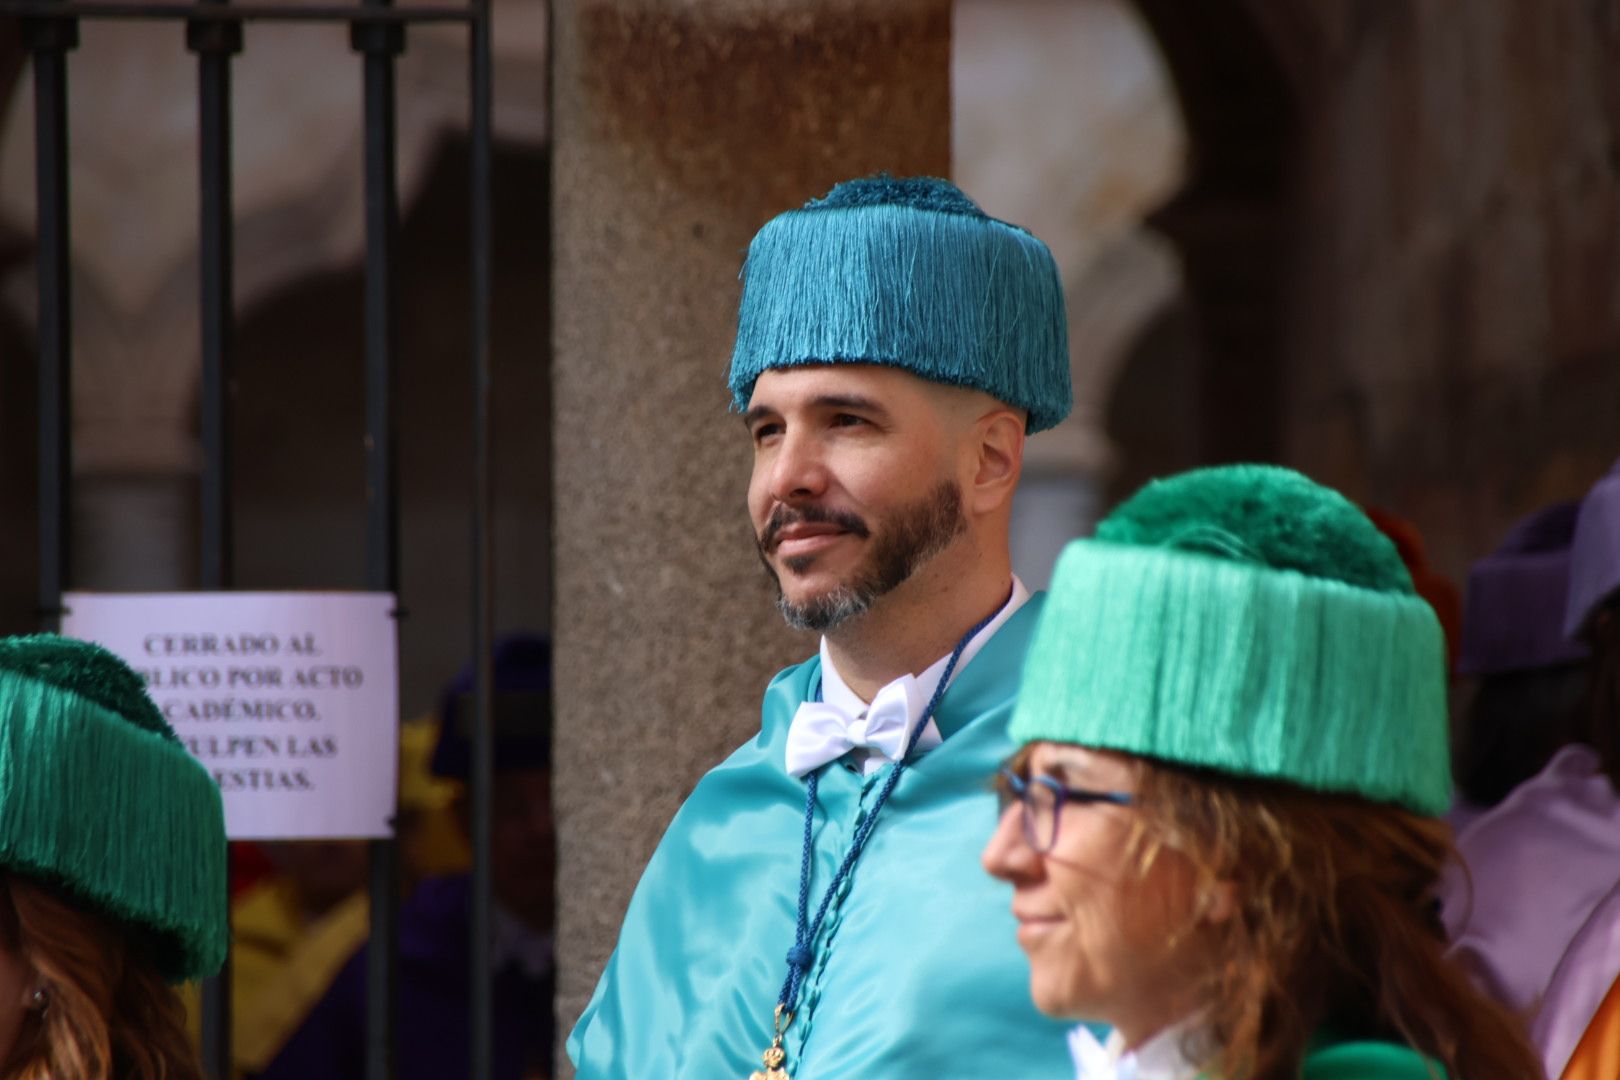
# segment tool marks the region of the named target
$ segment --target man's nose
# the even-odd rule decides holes
[[[811,437],[789,433],[780,443],[772,465],[770,480],[770,493],[775,502],[786,503],[818,497],[826,491],[828,480],[826,465],[819,444]]]

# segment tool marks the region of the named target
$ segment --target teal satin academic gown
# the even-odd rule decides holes
[[[1016,943],[1009,887],[988,877],[978,862],[997,820],[989,779],[1012,749],[1006,731],[1028,642],[1043,598],[1036,595],[1008,620],[951,683],[935,715],[944,743],[908,766],[879,818],[859,861],[828,911],[784,1046],[792,1080],[913,1080],[1072,1077],[1063,1024],[1041,1017],[1030,1004],[1027,962]],[[814,658],[777,675],[764,694],[761,733],[704,777],[666,831],[631,900],[616,948],[566,1047],[581,1080],[745,1080],[760,1067],[794,935],[804,822],[805,782],[784,772],[784,742],[794,712],[817,692],[821,664]],[[811,916],[888,772],[880,769],[868,779],[837,762],[822,769],[815,821]]]

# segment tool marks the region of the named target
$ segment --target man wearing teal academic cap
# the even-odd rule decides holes
[[[818,655],[777,675],[765,691],[761,732],[703,779],[670,826],[634,894],[614,953],[567,1046],[581,1080],[786,1080],[1060,1077],[1069,1071],[1063,1031],[1028,1004],[1026,963],[1014,945],[1005,887],[984,878],[976,861],[997,816],[986,780],[1011,748],[1005,731],[1040,597],[1031,598],[1009,569],[1008,522],[1026,435],[1061,422],[1072,406],[1061,286],[1050,252],[1027,232],[991,218],[944,180],[875,178],[851,182],[766,224],[749,249],[729,386],[755,452],[748,504],[762,562],[779,587],[779,607],[790,625],[822,633]]]

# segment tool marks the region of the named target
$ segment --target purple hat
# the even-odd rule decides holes
[[[1571,546],[1569,580],[1564,630],[1570,638],[1578,637],[1593,614],[1620,589],[1620,460],[1596,483],[1581,504]]]
[[[1571,579],[1570,547],[1579,506],[1575,501],[1551,505],[1517,522],[1497,548],[1472,566],[1468,582],[1457,672],[1477,676],[1546,667],[1578,661],[1589,655],[1585,646],[1569,640],[1563,631],[1565,602]]]
[[[514,633],[494,641],[492,651],[494,698],[492,704],[496,772],[549,768],[551,739],[551,649],[548,637]],[[474,672],[470,663],[443,689],[440,707],[441,733],[429,768],[435,776],[467,780],[471,772]]]

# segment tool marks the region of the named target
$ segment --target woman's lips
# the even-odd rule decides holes
[[[1036,944],[1062,924],[1062,920],[1054,916],[1037,916],[1015,914],[1018,923],[1017,936],[1020,945],[1027,949]]]

